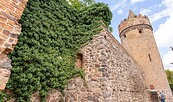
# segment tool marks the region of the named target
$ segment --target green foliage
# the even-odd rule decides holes
[[[5,91],[0,91],[0,102],[4,102],[5,100],[5,102],[9,100],[8,99],[11,97],[8,95],[7,95]]]
[[[169,83],[171,90],[173,90],[173,83]]]
[[[22,32],[19,38],[18,43],[14,51],[10,55],[12,62],[13,67],[11,77],[7,85],[7,88],[13,91],[18,102],[29,102],[31,96],[35,91],[39,91],[42,98],[44,102],[44,98],[49,90],[56,88],[63,91],[68,82],[68,80],[74,77],[79,76],[83,77],[83,71],[76,69],[74,64],[76,60],[76,54],[81,46],[91,39],[93,35],[98,34],[101,29],[99,28],[100,24],[99,20],[103,20],[109,26],[112,14],[107,5],[101,3],[97,3],[86,7],[79,11],[70,6],[69,3],[62,0],[29,0],[20,22],[22,25]]]
[[[71,5],[72,7],[77,9],[78,10],[79,10],[84,7],[88,5],[88,6],[94,4],[96,2],[93,0],[68,0],[68,1]]]
[[[102,20],[106,25],[107,28],[111,23],[112,16],[112,12],[109,10],[108,5],[101,3],[96,3],[90,6],[88,6],[86,7],[81,9],[79,15],[81,17],[80,21],[81,20],[80,22],[87,24],[89,24],[93,22],[93,21],[97,21]]]
[[[78,9],[76,10],[81,10],[79,9],[83,7],[84,6],[85,6],[81,1],[77,0],[69,0],[70,3],[72,7]]]
[[[108,30],[111,32],[113,32],[113,28],[110,26],[108,26]]]
[[[164,72],[166,72],[166,75],[169,83],[172,84],[173,84],[173,71],[172,71],[168,69]]]
[[[0,102],[4,102],[6,97],[6,93],[4,91],[0,91]]]
[[[172,71],[168,69],[166,70],[165,70],[168,81],[171,89],[173,90],[173,71]]]
[[[85,3],[87,4],[85,5],[90,5],[96,2],[94,1],[96,0],[81,0]]]

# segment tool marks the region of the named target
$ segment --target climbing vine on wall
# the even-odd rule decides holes
[[[7,89],[9,89],[14,93],[14,97],[16,97],[18,102],[29,102],[31,95],[38,90],[44,102],[46,94],[50,90],[56,88],[63,92],[64,89],[67,84],[69,79],[78,76],[83,76],[83,71],[75,69],[75,65],[74,64],[76,60],[76,54],[81,46],[91,39],[93,35],[98,34],[100,30],[100,20],[104,21],[107,27],[110,23],[112,16],[112,14],[107,5],[102,3],[96,3],[89,6],[82,7],[80,11],[72,7],[69,3],[64,0],[29,0],[20,22],[22,25],[22,32],[19,38],[18,43],[14,51],[9,55],[12,60],[12,65],[13,67],[11,77],[7,85]]]

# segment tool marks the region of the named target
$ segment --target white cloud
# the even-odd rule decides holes
[[[131,1],[131,5],[132,4],[139,2],[143,2],[145,0],[129,0]]]
[[[161,11],[152,15],[151,17],[150,15],[151,21],[152,22],[154,22],[158,20],[164,18],[162,17],[167,17],[166,21],[162,24],[159,25],[159,27],[155,33],[154,31],[154,37],[155,35],[156,42],[159,48],[159,49],[170,48],[170,46],[173,46],[173,27],[172,29],[173,25],[173,0],[162,0],[162,3],[159,5],[163,7],[163,6],[166,8]],[[163,55],[163,64],[166,70],[167,69],[173,70],[173,65],[169,64],[173,62],[173,53],[172,51],[168,51],[167,53]]]
[[[123,12],[123,10],[118,10],[117,12],[118,14],[122,14]]]
[[[168,17],[172,11],[172,9],[170,8],[168,8],[158,13],[156,13],[149,18],[151,18],[151,22],[154,22],[164,17]]]
[[[162,61],[166,70],[167,69],[173,70],[173,64],[169,64],[173,62],[173,51],[169,51],[165,54],[164,55]]]
[[[173,46],[173,27],[172,29],[173,25],[173,0],[163,0],[162,2],[162,6],[163,4],[166,8],[162,11],[159,13],[154,14],[153,17],[154,19],[151,21],[155,21],[162,18],[163,17],[168,16],[167,20],[162,24],[159,25],[159,29],[157,29],[157,30],[154,34],[158,47],[161,48]]]
[[[150,15],[148,14],[152,12],[151,11],[150,9],[141,9],[140,12],[142,15]]]
[[[173,32],[172,34],[173,30],[173,27],[172,29],[173,25],[173,11],[170,16],[166,21],[166,22],[160,25],[159,28],[154,34],[158,47],[160,48],[173,46]]]
[[[151,20],[151,22],[154,22],[164,17],[169,17],[173,10],[173,0],[163,0],[161,4],[157,6],[160,7],[158,6],[163,6],[166,8],[164,9],[163,10],[156,13],[150,16]]]
[[[129,1],[129,0],[121,0],[121,1],[115,4],[111,7],[111,10],[112,12],[115,11],[118,13],[116,14],[122,14],[123,13],[125,9],[127,9],[128,6],[130,6]],[[146,0],[130,0],[131,3],[132,4],[139,2],[142,2]]]
[[[163,0],[162,3],[164,5],[167,7],[172,7],[173,5],[173,0]]]
[[[123,1],[119,2],[111,7],[111,10],[112,12],[115,11],[119,14],[122,14],[124,10],[127,6],[127,0],[121,0]]]

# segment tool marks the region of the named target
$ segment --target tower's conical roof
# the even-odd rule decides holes
[[[133,12],[134,11],[130,10],[129,11],[128,19],[133,18],[136,16]]]

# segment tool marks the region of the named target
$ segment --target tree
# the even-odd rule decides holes
[[[88,5],[90,5],[96,2],[93,0],[81,0]]]
[[[77,10],[81,10],[79,9],[84,6],[88,6],[94,4],[96,2],[93,0],[68,0],[68,1],[72,6],[73,7],[77,9]]]
[[[168,82],[173,84],[173,71],[172,71],[168,69],[167,68],[166,73],[168,81]]]
[[[168,69],[164,72],[166,72],[166,74],[169,84],[172,90],[173,88],[173,71],[172,71]]]
[[[78,0],[69,0],[68,2],[70,3],[72,7],[78,9],[76,10],[80,10],[81,6],[82,8],[82,3]]]

